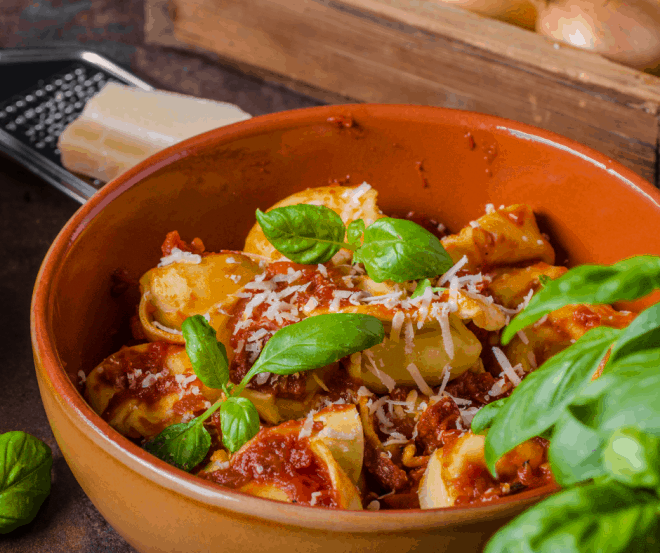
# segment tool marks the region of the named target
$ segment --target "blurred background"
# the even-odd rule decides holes
[[[461,0],[457,1],[377,0],[1,0],[0,5],[0,57],[27,49],[80,48],[99,53],[155,88],[234,104],[252,116],[330,103],[376,102],[425,104],[493,114],[548,129],[592,147],[616,159],[657,186],[660,181],[658,120],[660,103],[660,2],[656,0]],[[52,240],[81,203],[52,187],[6,154],[0,155],[0,296],[3,300],[0,431],[24,430],[47,442],[54,451],[53,491],[34,522],[0,539],[0,552],[90,553],[134,551],[107,524],[76,483],[58,449],[41,406],[32,360],[29,332],[29,303],[38,268]],[[10,64],[0,63],[0,91],[18,92]],[[0,128],[6,129],[9,119],[3,119]]]

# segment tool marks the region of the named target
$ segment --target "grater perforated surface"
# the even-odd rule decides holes
[[[109,81],[151,90],[151,86],[102,56],[86,50],[61,48],[50,49],[30,49],[0,50],[0,151],[4,152],[51,184],[82,203],[101,187],[104,183],[71,173],[62,166],[60,153],[57,147],[58,138],[63,131],[83,110],[87,102]]]
[[[98,92],[108,82],[122,82],[101,69],[85,66],[80,63],[74,63],[64,71],[38,81],[36,85],[14,96],[0,105],[0,127],[22,143],[37,150],[41,155],[61,166],[60,153],[57,147],[57,141],[64,128],[82,112],[88,100]]]

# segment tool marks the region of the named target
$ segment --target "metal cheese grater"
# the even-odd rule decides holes
[[[148,90],[152,87],[99,54],[79,49],[52,49],[0,50],[0,151],[5,153],[42,178],[78,201],[83,203],[102,186],[102,182],[72,174],[62,166],[57,141],[64,128],[81,113],[87,101],[108,82],[112,81]]]

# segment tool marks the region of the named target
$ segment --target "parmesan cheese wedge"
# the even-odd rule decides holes
[[[153,154],[182,140],[225,125],[249,119],[250,115],[232,104],[200,99],[184,95],[161,91],[148,91],[111,82],[89,101],[80,116],[65,129],[58,141],[62,163],[68,170],[105,181],[111,180]]]

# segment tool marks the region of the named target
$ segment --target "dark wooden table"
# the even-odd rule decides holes
[[[0,407],[0,434],[12,430],[22,430],[42,439],[52,448],[54,456],[52,493],[41,509],[35,521],[7,535],[0,535],[0,553],[125,553],[135,551],[108,524],[91,503],[75,480],[55,442],[40,400],[32,357],[29,328],[30,299],[38,270],[51,242],[80,205],[12,161],[0,155],[0,298],[1,302]],[[58,45],[81,46],[106,55],[158,88],[234,103],[254,115],[316,105],[320,102],[282,87],[253,78],[202,56],[178,53],[164,48],[146,46],[142,43],[143,13],[142,2],[133,0],[68,1],[50,0],[11,0],[0,4],[0,48],[38,47]]]

